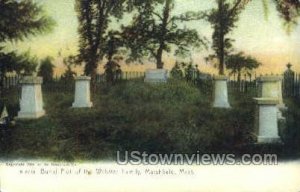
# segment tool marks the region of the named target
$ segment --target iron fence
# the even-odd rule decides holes
[[[239,81],[235,79],[230,79],[228,82],[228,87],[229,91],[239,92],[244,93],[251,93],[254,95],[259,96],[261,91],[261,85],[257,78],[250,79],[243,79]],[[293,97],[300,98],[300,74],[291,72],[283,75],[282,85],[283,97]],[[211,92],[213,81],[212,75],[196,72],[191,75],[186,77],[181,78],[194,84],[206,92]],[[42,87],[46,91],[73,91],[75,86],[74,80],[67,80],[60,77],[55,77],[53,81],[49,82],[45,82]],[[6,92],[11,89],[15,89],[19,87],[19,82],[22,77],[17,75],[13,76],[4,77],[0,88],[1,94]],[[142,80],[145,76],[145,72],[129,71],[124,71],[119,76],[113,77],[117,80],[127,81],[128,80]],[[105,74],[98,74],[96,77],[96,82],[100,85],[107,82]]]

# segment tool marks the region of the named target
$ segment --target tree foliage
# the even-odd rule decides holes
[[[115,84],[117,81],[121,79],[122,71],[119,62],[123,60],[123,56],[122,55],[128,53],[126,52],[128,51],[120,49],[124,46],[124,40],[121,33],[116,31],[110,31],[108,35],[108,39],[105,50],[106,52],[107,63],[104,65],[106,81],[111,84]]]
[[[189,29],[185,27],[181,28],[177,24],[192,20],[186,16],[187,13],[177,16],[172,15],[175,5],[174,0],[159,0],[143,1],[137,0],[133,2],[133,4],[138,12],[134,17],[131,25],[124,28],[124,37],[126,41],[126,45],[131,49],[129,61],[138,60],[142,62],[142,58],[154,58],[156,61],[157,68],[163,68],[164,64],[162,57],[164,52],[172,52],[173,48],[176,47],[175,54],[181,56],[185,56],[190,51],[190,47],[200,47],[206,44],[205,40],[201,38],[196,30]]]
[[[278,11],[279,15],[283,20],[285,23],[286,28],[288,32],[290,31],[292,27],[296,26],[298,23],[298,19],[300,15],[300,1],[298,0],[273,0],[273,4],[274,3],[275,3],[277,11]],[[263,5],[266,15],[268,11],[268,3],[272,2],[272,1],[266,0],[262,0]],[[240,0],[241,2],[240,4],[244,6],[248,3],[254,0]]]
[[[121,67],[116,60],[109,60],[105,65],[104,67],[105,71],[106,82],[111,84],[115,84],[117,81],[121,79],[122,72]]]
[[[225,63],[226,62],[227,69],[230,70],[230,74],[235,76],[236,75],[237,75],[237,79],[239,83],[240,82],[242,74],[249,76],[251,76],[253,71],[261,65],[262,64],[253,57],[249,56],[245,56],[243,52],[239,52],[241,53],[234,54],[227,56]]]
[[[276,7],[279,13],[281,18],[285,21],[285,25],[288,32],[290,31],[292,27],[296,26],[298,23],[298,19],[300,15],[300,1],[298,0],[274,0],[276,4]]]
[[[48,57],[44,58],[41,62],[39,67],[38,74],[39,76],[43,77],[43,82],[45,83],[49,83],[53,81],[54,69],[55,67],[53,63],[52,62],[53,59],[51,57]]]
[[[62,79],[66,82],[67,82],[71,83],[74,79],[76,75],[76,73],[72,70],[72,66],[76,65],[76,56],[71,55],[63,59],[63,62],[66,67],[67,68],[62,76]]]
[[[55,23],[52,19],[45,14],[43,8],[36,3],[31,0],[0,0],[0,63],[0,68],[1,72],[0,77],[2,82],[7,72],[15,72],[18,74],[29,74],[33,73],[36,69],[37,64],[37,60],[35,57],[31,57],[29,51],[22,54],[18,54],[15,52],[5,52],[5,43],[8,41],[19,41],[32,35],[37,35],[41,33],[50,31],[53,27]]]
[[[187,62],[179,62],[177,60],[174,66],[171,70],[170,73],[172,78],[177,79],[181,79],[185,78],[188,82],[193,80],[197,78],[200,74],[201,73],[199,69],[197,64],[193,64],[193,61]]]
[[[213,42],[212,47],[215,53],[215,54],[209,56],[207,60],[212,60],[217,59],[218,61],[219,74],[224,74],[225,66],[225,59],[228,54],[232,51],[232,42],[233,40],[228,37],[229,33],[236,27],[236,22],[238,21],[240,13],[251,0],[236,0],[232,1],[228,0],[216,0],[218,7],[206,13],[206,18],[211,24],[214,30],[212,37]],[[286,23],[289,31],[291,25],[297,24],[297,19],[300,15],[300,2],[297,0],[274,0],[278,11],[280,15]],[[262,0],[265,11],[267,11],[268,5],[266,0]]]
[[[175,64],[173,67],[170,72],[172,78],[179,79],[183,79],[184,75],[182,67],[182,63],[179,63],[177,60]]]
[[[30,75],[36,71],[36,68],[38,64],[38,61],[36,57],[31,56],[29,51],[26,52],[21,54],[17,54],[16,52],[3,52],[0,48],[0,86],[2,86],[4,78],[7,74],[7,73],[14,72],[19,75]]]
[[[79,61],[85,63],[85,75],[92,75],[92,81],[94,81],[99,61],[101,61],[107,52],[107,42],[109,39],[108,33],[109,29],[109,25],[113,17],[118,19],[122,18],[124,11],[127,10],[126,0],[76,0],[76,11],[78,16],[79,26]]]
[[[0,44],[6,41],[17,40],[22,40],[30,35],[36,35],[40,33],[49,31],[54,25],[54,21],[50,17],[46,16],[42,7],[30,0],[22,0],[18,1],[14,0],[0,0],[0,40]]]
[[[35,57],[30,56],[30,52],[27,51],[26,53],[20,54],[19,55],[14,52],[10,52],[6,53],[0,52],[0,66],[1,74],[4,75],[7,73],[11,72],[15,72],[20,75],[26,75],[31,74],[34,72],[35,72],[37,64],[37,58]]]
[[[216,0],[217,8],[214,8],[206,13],[206,19],[211,25],[213,29],[212,40],[212,48],[215,53],[208,57],[208,60],[212,60],[217,59],[218,61],[217,63],[220,75],[224,75],[225,67],[225,58],[232,50],[232,44],[233,40],[228,36],[231,31],[236,27],[236,23],[242,10],[243,10],[245,6],[248,1],[246,0],[238,0],[233,2],[229,0]]]

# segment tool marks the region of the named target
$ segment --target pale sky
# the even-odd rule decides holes
[[[285,70],[285,66],[289,61],[294,65],[293,67],[296,71],[300,71],[300,28],[299,24],[289,35],[283,27],[283,21],[279,19],[278,14],[275,9],[275,7],[271,2],[269,7],[268,20],[265,16],[261,0],[253,0],[246,8],[241,15],[236,27],[230,37],[235,38],[234,47],[237,51],[242,51],[257,58],[263,65],[258,71],[262,73],[281,73]],[[77,18],[74,9],[74,0],[35,0],[45,7],[46,12],[55,20],[57,24],[53,32],[45,35],[41,35],[37,37],[33,37],[23,42],[15,43],[9,46],[9,49],[21,51],[30,50],[31,54],[42,58],[49,55],[55,58],[55,62],[57,66],[56,72],[62,72],[62,58],[58,58],[58,51],[62,51],[63,56],[76,53],[77,49],[78,36],[77,31]],[[216,5],[214,0],[176,0],[176,5],[174,14],[181,13],[187,11],[207,10]],[[197,29],[199,33],[211,40],[212,29],[208,23],[204,21],[195,21],[185,25],[189,27]],[[197,63],[202,71],[214,72],[215,70],[209,65],[205,63],[203,58],[208,55],[208,51],[192,52],[194,62]],[[132,65],[124,65],[122,70],[143,70],[147,68],[155,68],[155,64],[148,63],[140,66]],[[177,58],[171,56],[165,55],[164,59],[166,64],[166,68],[171,68]],[[115,22],[113,25],[117,25]]]

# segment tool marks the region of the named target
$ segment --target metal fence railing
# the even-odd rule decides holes
[[[228,81],[228,85],[229,91],[239,92],[244,93],[251,93],[259,97],[261,89],[261,85],[257,79],[258,78],[248,79],[243,79],[239,81],[232,79]],[[283,75],[282,85],[283,97],[293,97],[300,98],[300,74],[291,72]],[[211,91],[213,83],[212,76],[208,74],[199,73],[195,72],[191,76],[187,77],[183,77],[183,80],[189,81],[196,85],[201,87],[201,90]],[[43,89],[47,91],[58,91],[62,90],[66,91],[70,91],[74,90],[75,85],[72,80],[66,80],[60,77],[55,77],[53,81],[43,84]],[[13,88],[17,88],[19,86],[19,82],[22,77],[17,75],[13,76],[4,77],[0,89],[1,93],[8,91]],[[119,80],[142,80],[145,76],[145,72],[125,71],[115,78]],[[100,84],[105,83],[107,80],[105,74],[98,74],[96,78],[96,82]]]

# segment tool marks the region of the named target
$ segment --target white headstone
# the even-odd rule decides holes
[[[86,76],[80,76],[75,78],[75,97],[74,102],[72,106],[74,108],[88,108],[92,107],[93,104],[92,103],[90,100],[90,82],[91,78]]]
[[[218,108],[230,108],[230,105],[228,99],[228,93],[227,82],[228,78],[225,76],[219,75],[221,76],[215,76],[214,79],[214,98],[213,107]]]
[[[45,112],[43,108],[43,100],[41,88],[41,85],[43,81],[42,77],[26,76],[19,82],[22,84],[22,90],[20,102],[20,110],[18,114],[18,119],[35,119],[41,117],[45,115]]]
[[[168,71],[165,69],[149,69],[147,70],[146,71],[145,76],[145,80],[143,81],[150,83],[163,83],[167,82],[168,76]]]
[[[281,140],[278,134],[278,129],[277,110],[278,110],[277,106],[279,102],[277,99],[271,98],[255,98],[256,102],[257,101],[259,113],[258,124],[258,143],[276,143],[281,141]]]

